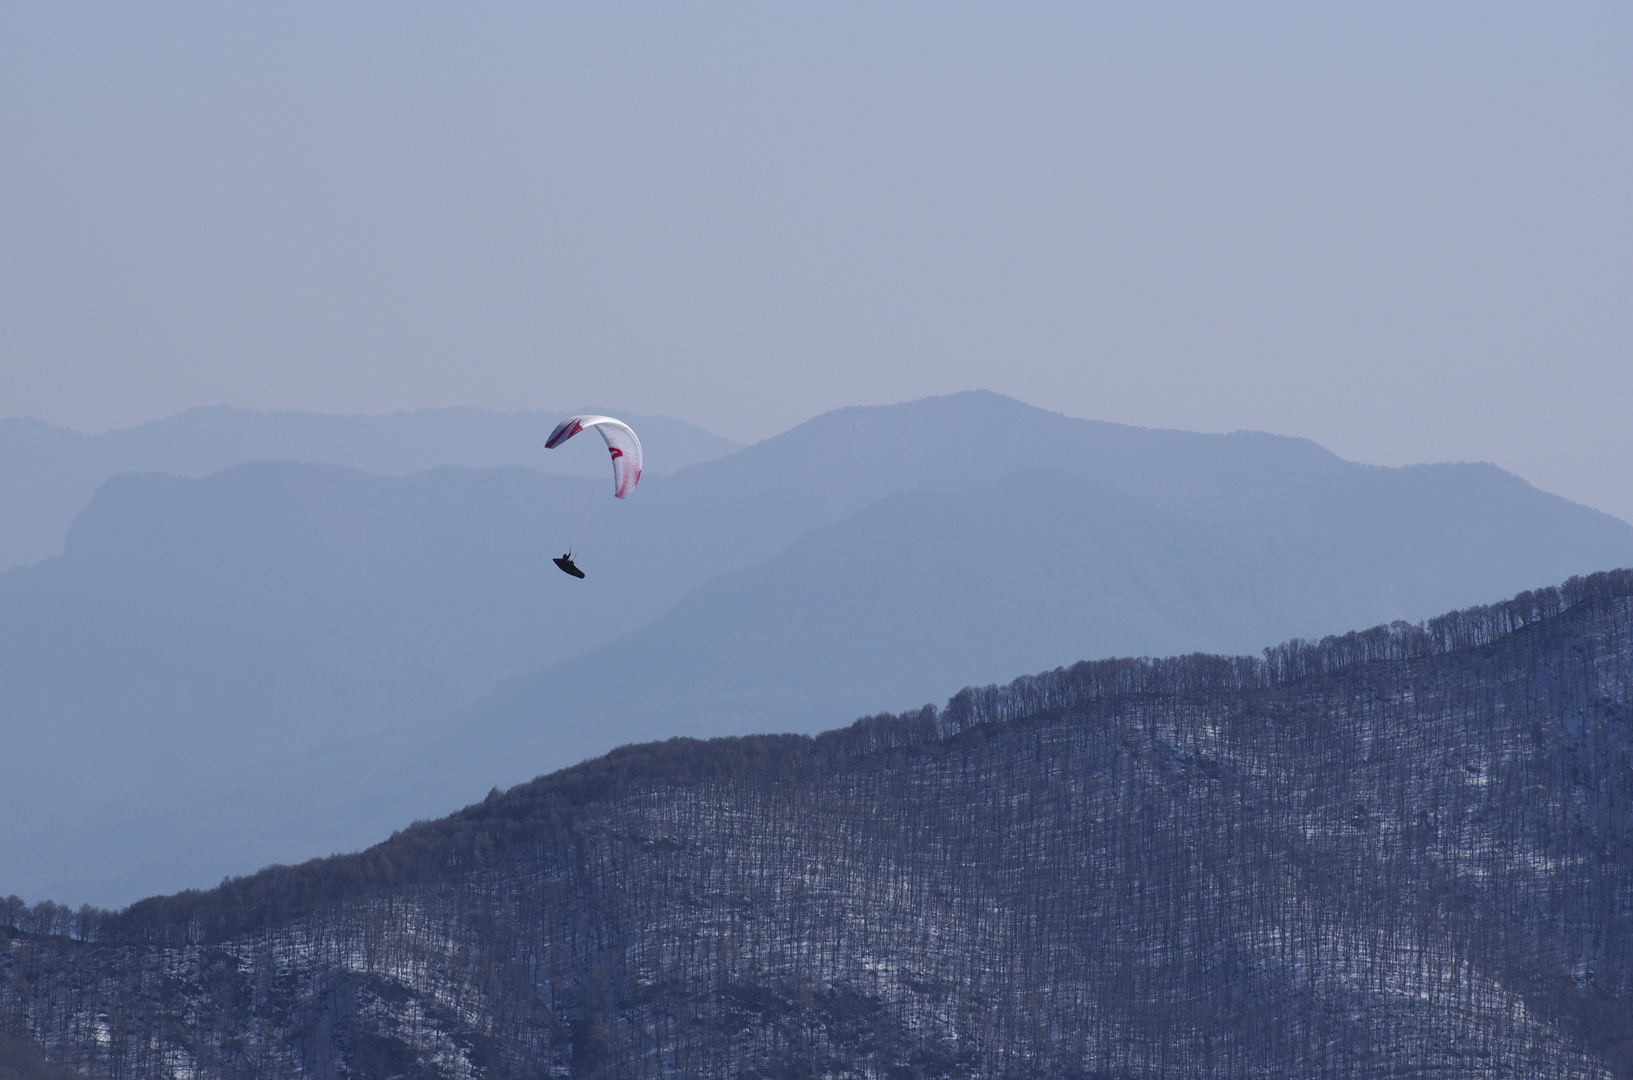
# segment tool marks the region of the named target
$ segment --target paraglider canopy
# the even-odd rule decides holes
[[[622,499],[635,487],[640,478],[642,466],[642,452],[639,440],[631,428],[619,420],[610,417],[593,415],[582,415],[567,418],[554,429],[546,443],[546,448],[553,449],[588,427],[594,427],[602,436],[611,454],[615,483],[615,497]]]

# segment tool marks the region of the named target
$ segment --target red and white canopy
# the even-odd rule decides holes
[[[615,497],[624,498],[638,483],[642,469],[642,450],[638,437],[628,425],[611,417],[591,415],[568,417],[556,427],[546,442],[546,447],[552,450],[586,428],[593,427],[600,433],[608,447],[612,460],[615,483]]]

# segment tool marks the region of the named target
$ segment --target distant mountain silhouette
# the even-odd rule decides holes
[[[961,684],[1096,656],[1195,650],[1252,651],[1283,638],[1433,613],[1604,567],[1633,564],[1633,526],[1541,492],[1487,464],[1380,469],[1345,462],[1302,439],[1155,431],[1070,419],[991,394],[970,393],[888,407],[840,410],[737,453],[645,480],[630,500],[612,500],[608,480],[454,468],[389,478],[326,465],[250,463],[195,480],[142,474],[109,480],[74,525],[61,558],[0,574],[0,709],[8,753],[0,754],[0,891],[112,903],[316,853],[358,848],[406,820],[434,816],[499,782],[524,778],[627,741],[674,734],[822,729],[857,714],[940,698]],[[549,563],[580,532],[582,582]]]
[[[699,568],[711,574],[761,563],[815,526],[837,522],[888,495],[904,491],[966,492],[987,487],[1012,474],[1040,469],[1129,495],[1161,511],[1257,537],[1331,542],[1383,574],[1400,576],[1401,612],[1415,618],[1591,568],[1624,562],[1633,540],[1633,525],[1545,493],[1489,464],[1444,464],[1389,468],[1348,463],[1307,440],[1254,433],[1214,435],[1148,429],[1070,418],[983,390],[889,406],[840,409],[704,466],[683,470],[630,507],[627,529],[607,539],[636,600],[660,595],[672,603],[677,582],[689,589]]]
[[[895,710],[946,696],[969,681],[1002,681],[1030,664],[1065,664],[1089,656],[1258,651],[1280,631],[1309,636],[1354,624],[1353,613],[1378,607],[1350,590],[1380,584],[1334,567],[1328,545],[1260,539],[1166,513],[1125,495],[1048,473],[1020,473],[978,491],[893,494],[837,523],[813,529],[766,563],[712,579],[637,632],[506,686],[475,709],[434,753],[446,766],[462,752],[474,755],[472,777],[533,769],[540,761],[567,763],[626,742],[660,738],[679,730],[695,736],[814,730],[883,706]],[[593,726],[564,724],[565,716],[596,715]]]
[[[901,492],[805,536],[763,564],[713,579],[642,629],[497,690],[432,743],[421,767],[437,783],[462,778],[448,801],[473,797],[496,778],[512,783],[620,745],[683,733],[700,737],[766,731],[815,731],[872,708],[900,709],[946,696],[969,680],[1001,681],[1032,664],[1069,664],[1085,656],[1252,653],[1283,637],[1319,638],[1348,626],[1427,617],[1446,596],[1467,596],[1484,580],[1521,581],[1520,560],[1564,558],[1577,540],[1578,569],[1633,560],[1633,529],[1539,493],[1492,468],[1446,467],[1379,473],[1336,468],[1328,503],[1351,502],[1328,535],[1257,535],[1168,513],[1122,493],[1046,472],[1019,473],[975,492]],[[1356,504],[1372,506],[1374,517],[1362,525]],[[1554,513],[1576,523],[1563,529],[1549,520]]]
[[[265,412],[224,407],[201,407],[161,420],[93,436],[27,419],[0,419],[0,572],[59,554],[70,524],[103,482],[117,473],[151,471],[199,477],[248,461],[281,460],[344,465],[381,474],[404,475],[446,465],[486,468],[517,465],[550,472],[583,474],[604,464],[587,456],[550,454],[543,445],[552,427],[566,414],[533,410],[509,412],[470,408],[427,409],[374,416],[347,416],[285,411]],[[692,464],[727,454],[741,445],[668,416],[629,416],[652,445],[645,464],[650,475],[666,475]]]

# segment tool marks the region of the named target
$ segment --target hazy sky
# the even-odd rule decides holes
[[[984,386],[1075,415],[1153,426],[1301,434],[1362,462],[1490,459],[1547,488],[1633,520],[1633,4],[1486,3],[588,5],[9,3],[0,14],[0,411],[101,431],[208,403],[358,413],[441,404],[565,408],[592,401],[681,416],[742,440],[761,438],[826,409]]]

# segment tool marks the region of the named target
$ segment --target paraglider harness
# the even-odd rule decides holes
[[[576,578],[583,579],[586,575],[573,563],[572,552],[568,552],[563,555],[552,560],[562,571]]]

